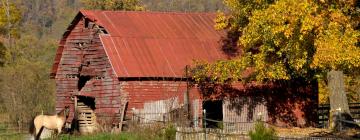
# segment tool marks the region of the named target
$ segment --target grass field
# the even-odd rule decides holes
[[[59,135],[61,136],[57,139],[60,140],[163,140],[165,139],[159,136],[156,137],[152,136],[148,136],[130,133],[124,132],[125,133],[117,134],[103,133],[91,135],[82,136],[78,136],[65,134]],[[3,133],[5,134],[0,134],[0,140],[23,140],[27,137],[26,134],[10,133],[7,134]],[[49,140],[54,140],[52,139],[46,139]]]
[[[126,133],[117,134],[113,134],[105,133],[93,135],[83,136],[78,136],[62,135],[60,138],[60,140],[151,140],[163,140],[163,138],[159,137],[147,137],[143,135],[135,134],[131,133],[128,133],[124,132]]]
[[[56,139],[59,140],[170,140],[175,139],[176,130],[174,126],[172,125],[167,125],[166,127],[162,126],[142,127],[134,127],[130,129],[126,132],[123,132],[119,134],[103,133],[98,133],[90,135],[76,135],[62,134]],[[29,135],[27,131],[15,131],[15,129],[9,129],[8,125],[2,124],[0,122],[0,140],[26,140],[30,138],[30,133]],[[49,139],[47,140],[51,140],[53,139]]]
[[[24,134],[14,133],[8,133],[6,134],[0,134],[0,140],[24,140],[25,136]]]

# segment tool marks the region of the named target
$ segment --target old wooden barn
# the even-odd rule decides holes
[[[214,30],[214,19],[216,15],[211,13],[180,13],[105,11],[90,11],[82,10],[77,15],[65,32],[60,42],[52,69],[51,77],[56,80],[56,109],[60,111],[66,104],[72,107],[69,121],[76,119],[80,126],[80,130],[84,132],[91,132],[95,130],[95,124],[121,126],[122,120],[135,120],[143,122],[174,120],[174,116],[182,116],[175,113],[188,108],[190,116],[185,117],[191,120],[191,126],[201,126],[202,109],[206,109],[208,118],[228,122],[251,122],[260,118],[275,124],[295,126],[299,125],[306,126],[315,123],[317,102],[316,87],[313,82],[301,81],[274,83],[270,85],[243,85],[239,83],[232,85],[189,85],[190,79],[185,72],[188,65],[193,65],[193,60],[200,60],[210,62],[228,58],[220,49],[222,37],[226,35],[223,31]],[[223,126],[231,129],[241,129],[243,124],[229,124]],[[216,101],[207,101],[210,97]]]

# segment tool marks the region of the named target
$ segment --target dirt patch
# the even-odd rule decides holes
[[[330,129],[314,128],[297,128],[299,127],[288,128],[274,127],[279,137],[296,137],[300,138],[309,137],[334,137],[347,139],[356,138],[360,138],[360,131],[355,129],[349,129],[345,131],[338,132],[334,132]]]
[[[331,130],[327,129],[315,128],[297,128],[299,127],[288,128],[274,127],[274,128],[279,136],[292,137],[301,137],[318,136],[323,136],[331,133]]]

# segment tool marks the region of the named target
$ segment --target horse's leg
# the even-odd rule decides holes
[[[58,127],[57,137],[60,135],[62,128],[63,127]]]
[[[36,140],[41,136],[38,136],[40,131],[41,127],[38,127],[36,124],[35,127],[35,135],[34,133],[35,140]]]
[[[37,126],[41,128],[34,127],[36,128],[35,140],[39,140],[41,136],[41,134],[44,128],[44,126]]]

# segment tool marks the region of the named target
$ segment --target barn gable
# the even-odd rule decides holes
[[[120,97],[120,84],[116,77],[103,47],[99,36],[103,31],[100,27],[96,26],[93,22],[89,22],[82,14],[78,14],[72,24],[65,33],[59,45],[52,72],[52,78],[55,78],[57,87],[56,92],[56,109],[60,110],[63,106],[67,105],[71,106],[69,121],[74,118],[83,119],[80,123],[84,125],[95,125],[96,118],[86,119],[89,116],[96,116],[99,120],[110,118],[108,121],[119,117],[119,111],[117,110],[121,105],[119,95]]]

